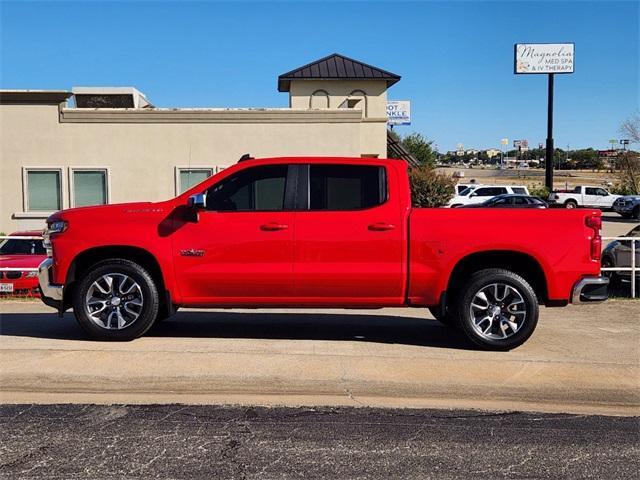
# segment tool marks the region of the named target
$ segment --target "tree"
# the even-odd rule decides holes
[[[415,132],[402,138],[401,143],[405,149],[411,153],[421,165],[432,167],[435,166],[436,160],[436,154],[432,147],[433,141],[427,139],[419,133]]]
[[[570,152],[570,158],[575,162],[577,169],[595,169],[598,165],[599,156],[597,152],[592,148],[587,148]]]
[[[636,195],[640,194],[640,157],[637,152],[630,151],[626,151],[618,155],[616,162],[618,178],[619,179],[618,188],[628,194]],[[636,113],[624,121],[621,125],[619,131],[632,144],[640,143],[640,114]]]
[[[637,113],[623,121],[618,131],[631,142],[629,143],[640,143],[640,113]]]
[[[616,188],[617,191],[628,195],[636,195],[640,194],[640,156],[635,152],[627,151],[618,155],[616,162],[618,181]]]

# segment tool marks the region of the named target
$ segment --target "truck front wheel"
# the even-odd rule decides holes
[[[460,328],[473,343],[487,350],[510,350],[522,344],[531,336],[537,325],[539,310],[537,299],[533,289],[524,278],[508,270],[494,268],[482,270],[473,274],[460,292],[457,315]]]
[[[87,270],[79,282],[73,293],[73,306],[75,317],[82,328],[94,339],[101,340],[128,341],[143,335],[153,324],[158,314],[159,304],[159,295],[153,278],[143,267],[134,262],[124,259],[110,259],[98,263]]]

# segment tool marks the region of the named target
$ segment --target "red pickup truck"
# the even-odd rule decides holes
[[[39,279],[43,302],[63,312],[72,306],[79,324],[93,338],[105,340],[131,340],[144,334],[154,322],[172,315],[178,307],[341,307],[349,308],[404,307],[428,307],[437,319],[461,329],[474,343],[486,349],[507,350],[522,344],[535,330],[540,304],[551,306],[606,300],[608,280],[600,275],[601,219],[599,210],[532,210],[412,208],[406,163],[396,160],[341,158],[274,158],[243,161],[208,179],[174,199],[157,203],[133,203],[79,208],[57,212],[49,218],[44,240],[51,256],[40,265]]]

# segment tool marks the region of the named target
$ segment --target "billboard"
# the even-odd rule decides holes
[[[410,101],[387,101],[387,123],[390,125],[410,125],[411,123]]]
[[[575,44],[571,43],[535,44],[523,43],[514,45],[514,74],[568,74],[574,72],[574,56]]]

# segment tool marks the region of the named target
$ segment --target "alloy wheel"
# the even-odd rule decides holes
[[[121,330],[130,326],[139,318],[143,310],[144,300],[140,285],[128,275],[120,273],[108,273],[95,280],[89,288],[85,297],[85,307],[92,322],[103,329],[112,330]]]
[[[470,312],[474,330],[483,338],[491,340],[503,340],[516,334],[524,324],[527,316],[526,304],[522,294],[513,286],[503,283],[493,283],[479,289],[474,296],[470,308]]]

